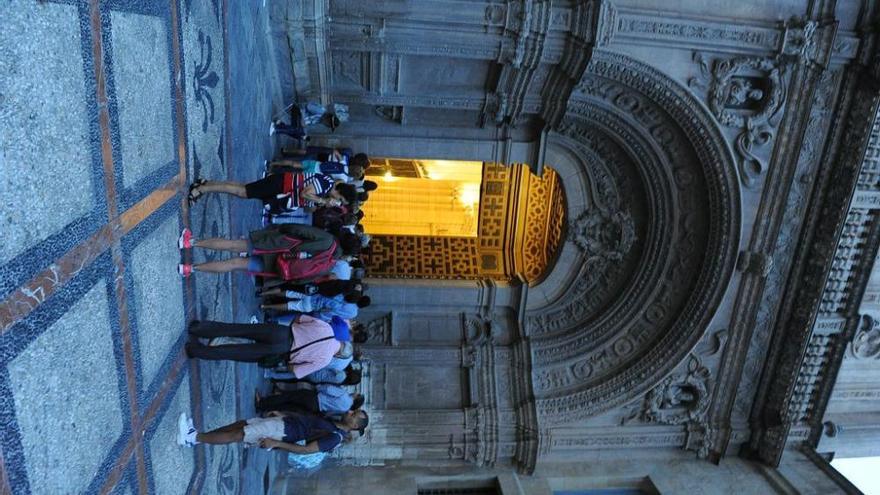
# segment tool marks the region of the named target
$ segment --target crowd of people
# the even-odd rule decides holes
[[[356,321],[359,310],[370,305],[365,279],[365,266],[358,257],[368,248],[370,239],[359,222],[363,217],[362,208],[377,184],[364,178],[371,161],[364,153],[354,154],[351,150],[301,146],[266,164],[263,178],[247,184],[199,179],[190,184],[188,199],[191,205],[207,194],[222,193],[248,199],[259,199],[263,204],[263,228],[250,232],[248,239],[198,238],[185,228],[177,241],[181,250],[199,248],[233,253],[228,259],[195,264],[179,264],[178,271],[185,278],[197,272],[247,271],[256,278],[264,322],[256,318],[245,324],[195,320],[188,325],[189,339],[184,348],[190,359],[225,360],[258,363],[272,382],[272,393],[264,397],[254,394],[258,416],[200,433],[186,414],[180,414],[177,440],[180,445],[244,443],[301,454],[326,452],[351,439],[354,431],[363,435],[369,421],[362,395],[351,392],[361,379],[360,354],[356,347],[367,340],[366,328]],[[270,136],[282,129],[286,135],[302,139],[306,123],[293,106],[293,125],[273,121]]]

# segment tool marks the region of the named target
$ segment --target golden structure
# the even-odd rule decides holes
[[[373,192],[365,210],[364,228],[372,235],[371,251],[366,260],[371,277],[386,278],[471,279],[522,280],[532,284],[538,282],[554,260],[564,235],[565,200],[558,176],[551,168],[545,168],[541,177],[532,174],[528,167],[520,164],[509,166],[491,163],[379,159],[373,179],[380,183],[379,189]]]

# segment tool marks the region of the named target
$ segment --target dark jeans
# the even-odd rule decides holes
[[[263,398],[255,405],[258,412],[262,413],[275,410],[304,410],[319,414],[318,392],[314,390],[294,390],[280,393]]]
[[[305,136],[305,132],[303,128],[298,126],[285,124],[284,123],[276,122],[275,125],[275,132],[277,133],[284,134],[296,139],[300,139]]]
[[[187,354],[193,358],[209,360],[229,360],[245,362],[258,362],[264,357],[290,352],[292,344],[292,338],[290,326],[271,324],[245,324],[227,323],[212,321],[199,321],[192,324],[189,329],[190,333],[197,337],[209,338],[218,337],[235,337],[252,339],[255,343],[208,346],[197,343],[187,343]]]

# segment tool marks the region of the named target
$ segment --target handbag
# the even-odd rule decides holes
[[[335,335],[331,335],[323,338],[314,340],[309,343],[286,352],[277,354],[264,356],[258,361],[258,365],[263,368],[275,368],[285,364],[289,360],[290,356],[305,348],[317,343],[335,338]]]

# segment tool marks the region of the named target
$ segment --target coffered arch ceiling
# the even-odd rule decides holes
[[[703,334],[720,302],[733,273],[740,233],[740,198],[734,158],[713,117],[684,87],[643,63],[622,55],[596,51],[584,75],[573,91],[566,113],[550,139],[547,162],[560,172],[568,201],[568,232],[565,250],[553,272],[536,290],[538,303],[531,304],[525,321],[532,340],[533,379],[538,411],[544,424],[558,424],[593,415],[630,400],[656,384],[680,362]]]

